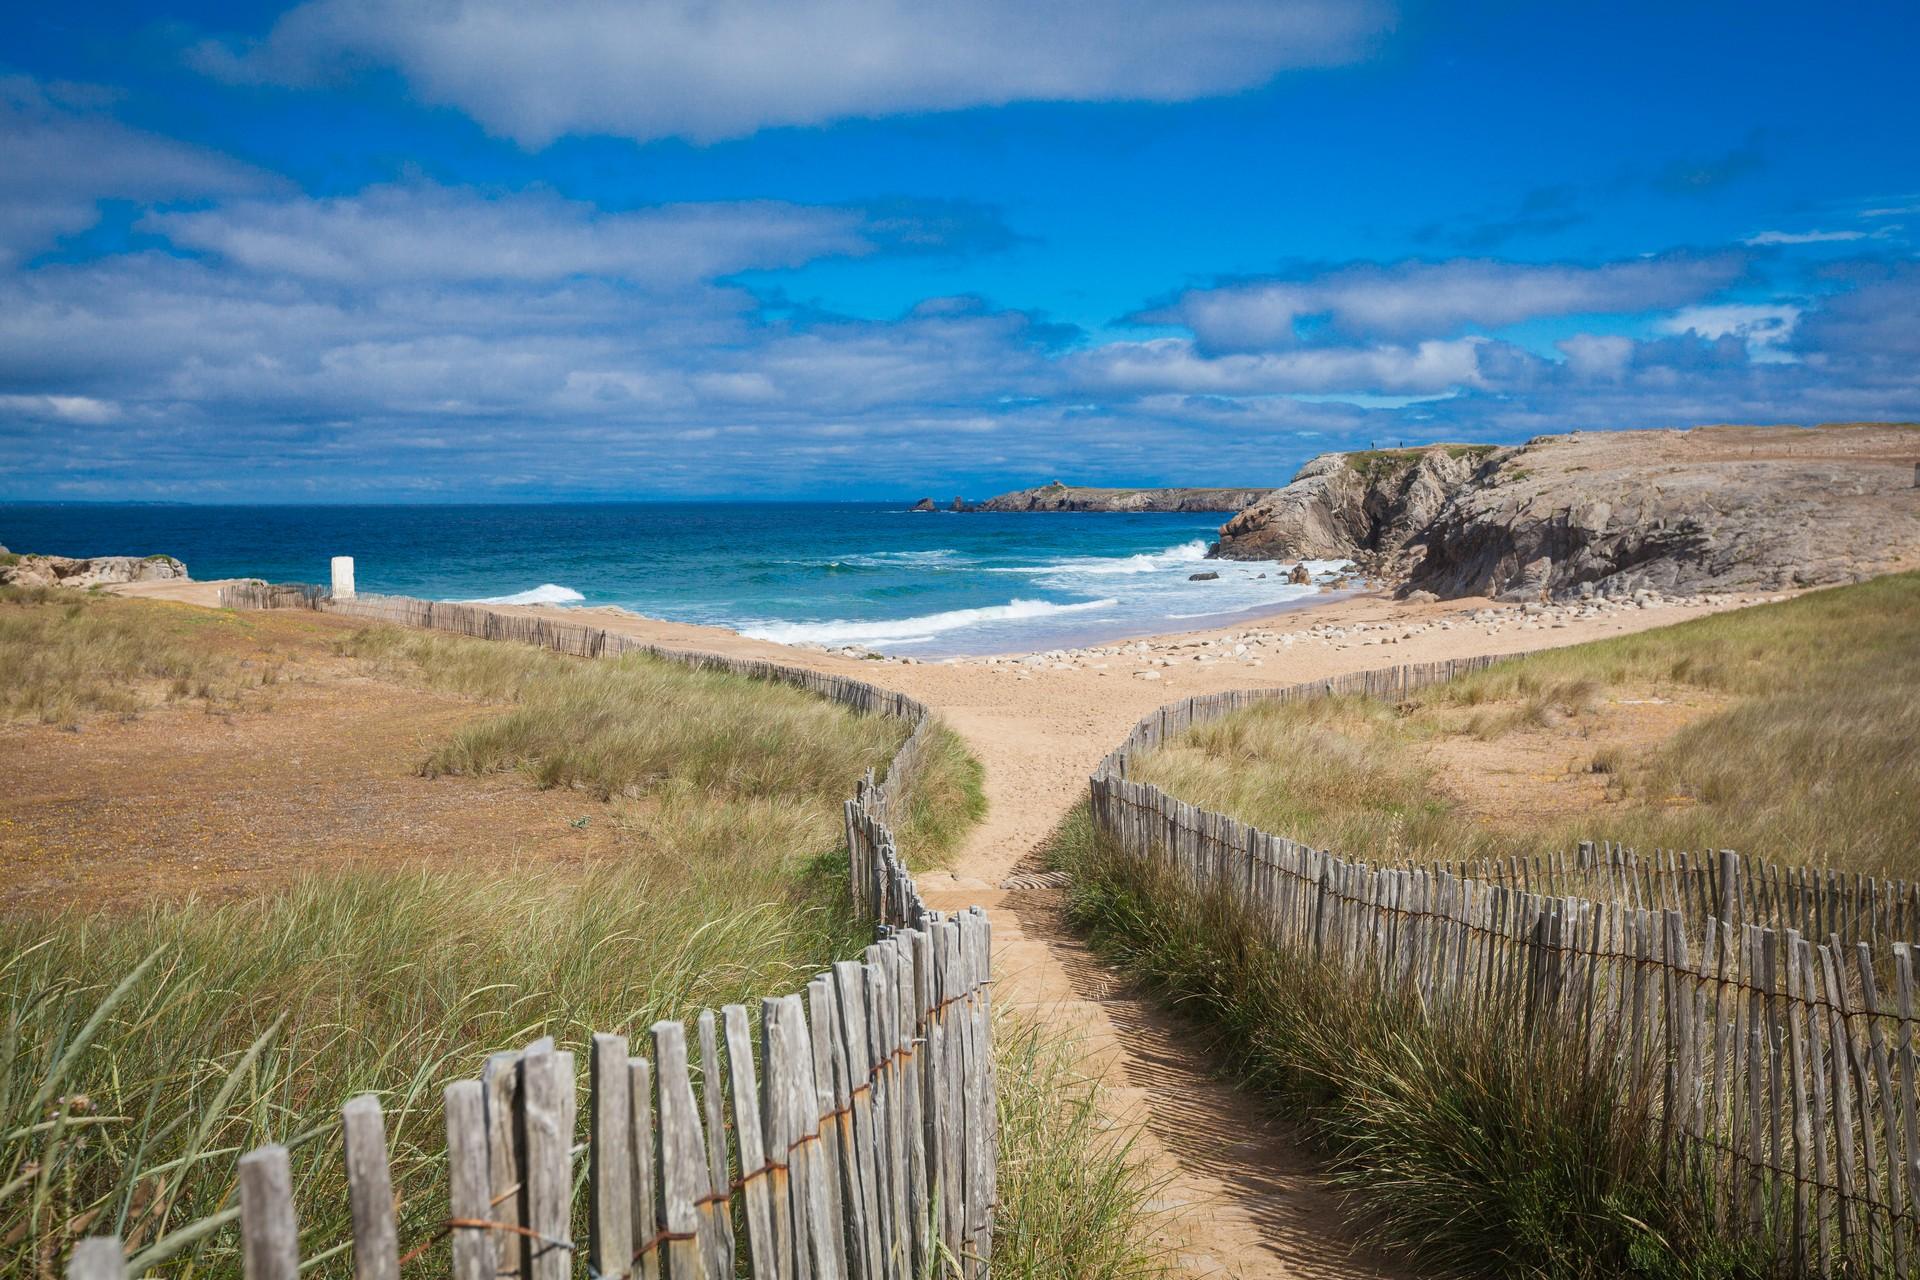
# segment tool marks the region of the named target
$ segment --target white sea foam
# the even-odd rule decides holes
[[[509,595],[465,600],[458,603],[505,605],[568,604],[583,602],[586,598],[580,592],[558,584],[546,583],[532,589]]]
[[[1040,565],[990,568],[988,572],[1037,575],[1074,574],[1098,577],[1105,576],[1127,576],[1159,572],[1205,559],[1209,544],[1204,540],[1197,539],[1159,552],[1137,554],[1125,557],[1094,557],[1088,556],[1066,557]]]
[[[835,567],[848,566],[886,568],[927,568],[956,563],[958,552],[953,549],[932,549],[928,550],[858,553],[841,556],[827,563]]]
[[[894,619],[793,622],[769,619],[749,623],[741,629],[749,636],[782,642],[832,646],[851,645],[890,652],[913,647],[916,652],[998,652],[1036,649],[1104,634],[1143,634],[1176,622],[1190,625],[1198,619],[1224,619],[1310,597],[1336,575],[1342,561],[1307,561],[1310,584],[1289,582],[1291,563],[1206,560],[1208,542],[1194,539],[1157,551],[1125,556],[1067,556],[1023,566],[971,565],[951,551],[874,553],[841,557],[838,563],[886,564],[896,569],[921,569],[1018,575],[1023,585],[1048,594],[1049,599],[1016,598],[1009,603]],[[1200,583],[1190,580],[1197,572],[1214,575]]]
[[[1004,605],[976,607],[892,620],[836,620],[813,623],[764,622],[741,627],[742,634],[755,638],[791,644],[894,646],[925,643],[944,633],[1002,623],[1111,609],[1118,601],[1109,598],[1063,604],[1018,598]]]

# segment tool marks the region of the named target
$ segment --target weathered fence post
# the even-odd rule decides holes
[[[632,1187],[632,1129],[631,1088],[628,1076],[629,1042],[623,1035],[595,1034],[591,1041],[590,1075],[591,1137],[589,1148],[590,1265],[601,1280],[618,1280],[629,1272],[634,1255]]]
[[[293,1204],[289,1156],[286,1147],[271,1143],[243,1155],[238,1161],[244,1280],[297,1280],[299,1273],[298,1227]]]
[[[68,1280],[126,1280],[126,1256],[121,1242],[116,1236],[89,1237],[76,1243],[71,1253],[66,1274]]]
[[[449,1166],[449,1216],[452,1221],[451,1247],[453,1280],[493,1280],[495,1247],[485,1228],[458,1224],[483,1222],[491,1218],[484,1090],[480,1081],[466,1080],[449,1085],[443,1095]]]
[[[384,1121],[377,1097],[367,1093],[351,1100],[342,1108],[342,1137],[353,1229],[354,1272],[357,1280],[398,1280],[398,1241],[393,1194],[387,1156]]]

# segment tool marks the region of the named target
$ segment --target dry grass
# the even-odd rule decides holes
[[[0,719],[71,725],[93,714],[135,715],[156,706],[194,701],[214,711],[241,706],[248,691],[272,684],[279,671],[272,663],[243,670],[230,656],[204,643],[204,630],[220,624],[207,612],[160,606],[70,589],[0,587]]]
[[[545,1033],[578,1046],[589,1029],[641,1033],[654,1020],[797,987],[827,961],[854,953],[867,937],[846,912],[840,805],[858,772],[885,767],[906,726],[853,713],[796,690],[637,658],[588,663],[518,646],[372,628],[341,638],[345,652],[389,677],[430,682],[510,709],[427,750],[423,770],[520,770],[535,782],[600,797],[630,856],[589,868],[543,865],[313,874],[270,895],[220,903],[173,900],[120,916],[20,911],[0,920],[0,1275],[52,1274],[75,1236],[113,1230],[141,1250],[232,1204],[235,1154],[269,1139],[293,1145],[305,1252],[315,1254],[345,1239],[346,1205],[334,1137],[335,1107],[357,1091],[383,1096],[408,1241],[428,1234],[444,1196],[438,1103],[445,1082],[476,1073],[486,1052]],[[173,609],[90,598],[71,611],[63,598],[20,606],[39,615],[15,643],[117,654],[101,679],[135,688],[176,646]],[[944,738],[908,808],[929,839],[953,839],[978,807],[977,767]],[[187,1243],[168,1267],[237,1273],[236,1237],[230,1228]],[[90,638],[107,619],[113,644]]]
[[[510,712],[468,728],[433,749],[421,767],[430,775],[522,770],[540,786],[580,788],[603,800],[644,795],[671,778],[676,787],[769,797],[843,795],[851,780],[870,768],[881,772],[908,732],[905,721],[863,716],[796,688],[688,668],[639,654],[588,663],[534,648],[382,626],[361,630],[343,641],[343,650],[436,688],[515,705]]]
[[[1613,639],[1535,654],[1419,694],[1416,705],[1398,707],[1359,697],[1258,707],[1195,730],[1179,743],[1138,759],[1136,775],[1192,803],[1231,814],[1254,825],[1375,863],[1442,861],[1543,852],[1590,839],[1612,839],[1643,848],[1735,848],[1752,856],[1912,878],[1920,870],[1920,575],[1908,573]],[[1605,776],[1605,802],[1575,816],[1544,814],[1521,801],[1494,815],[1470,815],[1436,760],[1435,744],[1501,742],[1544,729],[1567,749],[1540,768]],[[1718,706],[1644,752],[1607,739],[1609,719],[1623,698],[1702,699]],[[1470,750],[1451,753],[1455,766],[1475,758]]]

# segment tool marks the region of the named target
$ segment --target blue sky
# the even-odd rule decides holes
[[[977,495],[1056,477],[1103,483],[1281,483],[1314,452],[1395,441],[1510,440],[1570,429],[1920,418],[1920,117],[1907,84],[1920,14],[1911,4],[1426,5],[1322,0],[985,0],[939,5],[860,0],[449,0],[409,5],[312,0],[290,8],[226,4],[10,6],[0,22],[0,498],[353,501],[596,497]]]

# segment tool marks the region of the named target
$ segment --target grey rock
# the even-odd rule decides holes
[[[1189,575],[1188,581],[1210,581],[1219,580],[1220,574],[1216,571],[1206,571],[1204,572],[1197,572]]]
[[[80,559],[60,556],[26,555],[11,565],[0,565],[0,585],[83,587],[145,581],[183,579],[189,576],[185,564],[171,556],[157,555],[143,557],[113,556]]]
[[[1169,512],[1236,512],[1254,503],[1272,491],[1267,488],[1104,488],[1066,485],[1057,481],[1045,486],[999,495],[966,509],[976,511]]]
[[[1515,602],[1568,598],[1630,599],[1637,590],[1672,595],[1780,589],[1841,582],[1890,570],[1920,551],[1920,494],[1910,482],[1920,435],[1912,426],[1874,424],[1810,428],[1721,427],[1543,436],[1517,448],[1456,447],[1317,457],[1294,480],[1225,523],[1214,554],[1240,559],[1354,558],[1374,577],[1449,598],[1480,595]]]

